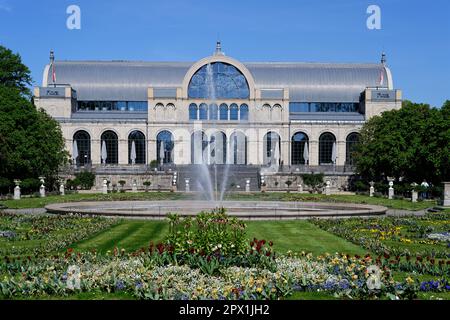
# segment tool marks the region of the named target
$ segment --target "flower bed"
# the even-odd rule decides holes
[[[12,237],[6,237],[0,240],[0,259],[6,256],[30,256],[34,257],[43,255],[65,249],[75,242],[82,240],[98,232],[107,229],[118,222],[114,219],[96,218],[73,216],[24,215],[7,214],[0,212],[0,230],[15,235]]]
[[[427,237],[431,233],[438,233],[448,231],[450,224],[450,218],[448,213],[437,214],[431,213],[423,217],[408,217],[396,218],[392,217],[368,219],[359,218],[331,220],[310,220],[315,224],[321,228],[344,238],[356,244],[360,245],[368,250],[381,255],[388,254],[395,256],[411,256],[415,255],[437,259],[437,258],[446,260],[450,257],[450,253],[448,241],[440,241]]]
[[[1,264],[0,273],[0,292],[3,297],[27,297],[47,295],[65,296],[75,292],[89,292],[93,291],[112,292],[126,292],[140,299],[278,299],[289,296],[294,290],[307,291],[326,291],[342,297],[357,299],[378,298],[406,299],[416,297],[420,284],[414,281],[394,282],[387,267],[380,269],[380,283],[378,288],[369,288],[367,280],[371,275],[367,267],[373,263],[369,257],[359,258],[336,254],[316,257],[310,255],[290,256],[281,256],[275,259],[276,271],[258,268],[230,266],[224,268],[217,275],[210,275],[188,265],[160,264],[157,257],[163,254],[157,251],[126,254],[118,250],[108,255],[99,255],[95,253],[74,253],[69,250],[66,255],[48,258],[37,261],[9,261]],[[71,289],[67,281],[71,277],[70,266],[76,266],[80,271],[80,287]],[[448,290],[448,284],[422,286],[428,291],[437,291]]]

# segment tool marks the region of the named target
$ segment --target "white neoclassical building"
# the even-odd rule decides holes
[[[68,152],[75,156],[74,160],[79,167],[114,166],[124,168],[128,166],[144,166],[155,160],[160,163],[182,166],[201,163],[261,166],[280,164],[282,168],[303,168],[307,165],[308,170],[327,171],[331,164],[335,172],[351,172],[352,158],[352,147],[358,138],[358,132],[366,120],[387,110],[401,108],[401,91],[394,88],[393,78],[383,55],[380,63],[315,63],[293,62],[242,62],[224,55],[218,42],[214,55],[192,62],[85,61],[53,61],[45,67],[42,86],[34,89],[35,104],[60,122]]]

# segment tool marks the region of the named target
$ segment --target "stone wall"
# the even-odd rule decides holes
[[[294,191],[298,191],[299,188],[298,185],[302,185],[304,191],[310,190],[309,186],[304,186],[304,184],[300,173],[277,173],[275,174],[268,174],[264,176],[264,178],[266,185],[266,191],[285,191],[289,190]],[[330,187],[332,192],[344,191],[348,189],[348,186],[350,175],[341,173],[337,173],[333,174],[324,174],[324,184],[326,181],[330,181]],[[290,185],[289,189],[285,182],[289,180],[292,181],[291,187]]]

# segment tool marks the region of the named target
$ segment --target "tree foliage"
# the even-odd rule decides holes
[[[11,51],[0,46],[0,172],[0,176],[11,180],[15,179],[36,178],[43,175],[51,180],[56,177],[59,166],[65,163],[68,155],[64,149],[64,141],[59,124],[42,110],[37,110],[33,103],[27,98],[28,90],[25,86],[31,82],[28,68],[22,64],[18,55],[13,55]]]
[[[30,75],[30,71],[27,66],[22,63],[21,58],[19,54],[14,54],[11,50],[4,47],[0,45],[0,84],[6,87],[10,88],[14,88],[18,89],[22,93],[27,95],[31,94],[28,88],[32,83],[32,79]]]
[[[388,176],[398,178],[402,177],[405,181],[419,183],[424,180],[437,184],[444,180],[449,178],[450,162],[450,101],[447,101],[441,109],[433,108],[426,104],[417,104],[405,100],[401,109],[385,112],[380,116],[373,117],[365,124],[361,131],[361,136],[355,154],[357,172],[362,175],[365,179],[379,181]]]

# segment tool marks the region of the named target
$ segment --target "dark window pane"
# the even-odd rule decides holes
[[[160,132],[157,136],[157,160],[159,165],[161,162],[166,163],[173,163],[173,154],[174,142],[172,133],[166,130]],[[162,146],[160,145],[163,144]]]
[[[107,159],[106,160],[106,164],[117,164],[118,162],[118,138],[116,134],[112,131],[105,131],[101,136],[101,140],[100,153],[102,156],[102,149],[104,145],[106,148]],[[105,142],[105,144],[102,143]]]
[[[238,120],[238,115],[239,111],[238,106],[237,104],[231,104],[230,107],[230,120]]]
[[[301,132],[297,132],[292,136],[291,143],[291,161],[292,165],[305,164],[304,153],[304,149],[309,140],[308,139],[307,135]],[[308,149],[309,151],[309,147],[308,145]]]
[[[353,154],[356,149],[356,146],[359,140],[359,134],[357,133],[352,133],[348,135],[346,141],[346,164],[351,165],[355,164],[354,163],[354,159]]]
[[[78,156],[76,159],[76,164],[82,166],[83,166],[91,162],[91,142],[90,135],[85,131],[78,131],[74,134],[73,139],[77,145],[78,152]]]
[[[221,104],[220,107],[220,120],[228,120],[228,106],[225,104]]]
[[[140,131],[135,130],[130,133],[128,139],[128,163],[132,165],[132,153],[133,143],[134,143],[136,155],[135,162],[135,164],[145,164],[146,162],[146,146],[145,135]]]
[[[248,116],[249,110],[248,105],[244,104],[243,103],[240,107],[240,120],[243,121],[248,121]]]
[[[336,141],[336,140],[333,134],[329,133],[324,133],[320,136],[319,141],[319,164],[331,164],[333,163],[332,156],[333,145]]]

